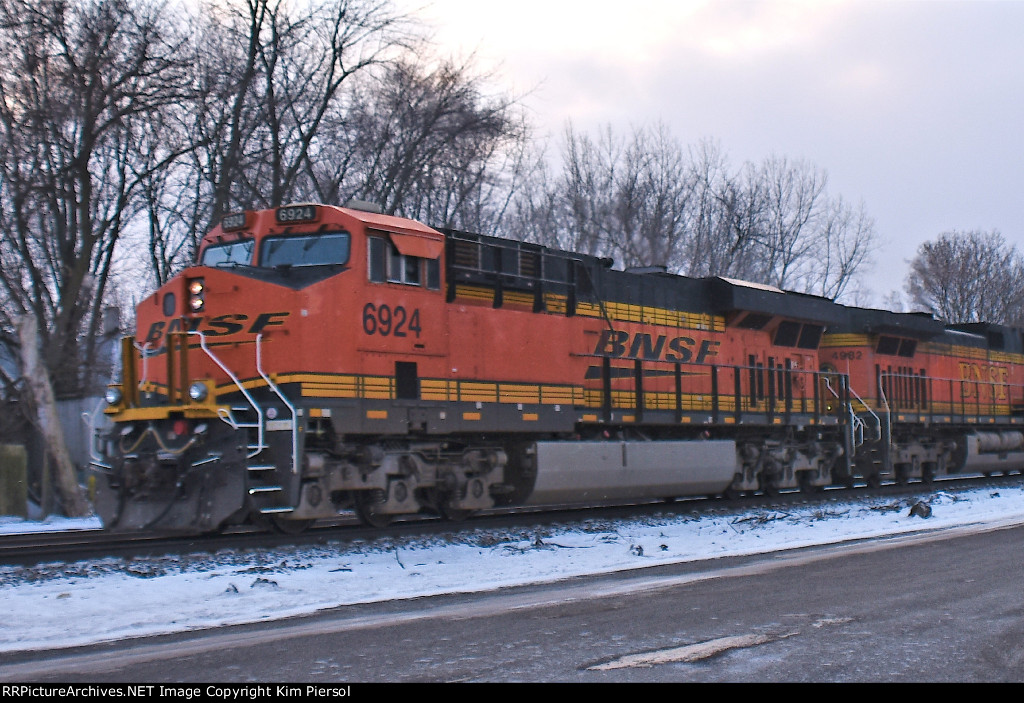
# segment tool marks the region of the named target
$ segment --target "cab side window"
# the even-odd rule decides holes
[[[375,282],[382,283],[386,281],[387,259],[386,259],[389,243],[381,237],[368,237],[368,262],[369,280]]]
[[[429,259],[401,254],[391,242],[382,237],[370,236],[368,240],[368,276],[370,281],[380,283],[387,282],[418,286],[425,286],[429,289],[436,290],[440,289],[440,259]]]
[[[387,276],[388,282],[403,283],[411,285],[421,285],[420,276],[421,260],[416,257],[411,257],[403,255],[397,251],[398,250],[391,244]]]

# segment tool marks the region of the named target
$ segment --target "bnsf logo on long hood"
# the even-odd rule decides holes
[[[619,330],[604,330],[594,350],[595,355],[615,358],[623,357],[647,360],[659,360],[684,363],[692,361],[701,363],[710,356],[717,356],[721,342],[707,339],[698,341],[692,338],[684,336],[675,337],[670,339],[665,335],[654,336],[646,333],[636,333],[631,337],[628,332]],[[696,349],[696,358],[693,357]]]
[[[256,335],[262,332],[268,327],[283,326],[290,312],[272,312],[259,314],[253,318],[244,314],[226,314],[213,317],[193,318],[186,319],[176,318],[169,322],[159,321],[152,323],[143,342],[153,345],[157,343],[164,334],[182,331],[199,332],[209,337],[223,337],[241,333]]]

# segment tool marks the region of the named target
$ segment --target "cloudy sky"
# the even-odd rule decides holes
[[[881,296],[901,286],[918,244],[950,229],[997,229],[1011,242],[1024,249],[1024,70],[1024,0],[809,0],[520,0],[496,4],[474,0],[398,0],[399,7],[418,8],[444,50],[457,56],[475,52],[479,66],[496,69],[504,86],[522,95],[540,131],[557,137],[569,119],[583,132],[609,124],[622,134],[632,126],[663,122],[684,145],[707,138],[719,141],[734,166],[772,154],[811,162],[829,173],[830,192],[855,203],[862,200],[876,221],[882,244],[868,282]]]

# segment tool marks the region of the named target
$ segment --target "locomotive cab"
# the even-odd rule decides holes
[[[423,360],[436,363],[447,351],[441,290],[443,235],[418,223],[366,211],[317,205],[302,205],[229,215],[203,239],[195,265],[181,272],[137,306],[137,337],[123,340],[123,382],[110,387],[107,412],[116,430],[99,439],[92,465],[99,473],[99,510],[107,527],[129,529],[181,524],[207,530],[255,513],[286,520],[300,501],[308,450],[320,445],[334,450],[336,425],[355,433],[392,431],[383,411],[337,408],[334,412],[311,399],[369,396],[418,399]]]

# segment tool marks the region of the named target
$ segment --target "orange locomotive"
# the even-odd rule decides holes
[[[824,367],[848,373],[855,397],[851,403],[859,424],[852,473],[874,486],[886,479],[902,482],[912,478],[929,481],[937,475],[971,471],[986,473],[1016,471],[1024,467],[1024,344],[1020,330],[988,323],[947,326],[928,315],[896,315],[884,311],[851,309],[846,323],[827,335],[820,352]],[[858,387],[865,396],[856,396]]]
[[[1010,350],[978,367],[998,387],[985,417],[947,411],[942,431],[907,429],[932,424],[951,395],[937,385],[973,347],[946,338],[984,339],[971,331],[952,332],[930,318],[848,308],[824,299],[722,278],[693,279],[651,270],[614,271],[609,260],[481,235],[432,229],[419,223],[354,207],[306,204],[229,215],[203,240],[197,261],[137,307],[137,335],[123,340],[123,381],[109,390],[107,414],[114,427],[96,434],[97,507],[108,529],[160,528],[210,532],[231,523],[268,521],[289,532],[352,509],[368,524],[382,525],[396,515],[431,512],[454,519],[491,507],[653,499],[799,487],[811,491],[836,482],[952,472],[968,466],[968,441],[981,421],[989,424],[981,455],[998,439],[998,454],[1012,456],[1021,378],[1020,334]],[[931,355],[880,371],[865,384],[885,324],[895,325]],[[964,379],[959,399],[970,385],[983,406],[991,392],[981,379]],[[914,420],[888,421],[916,402]]]

